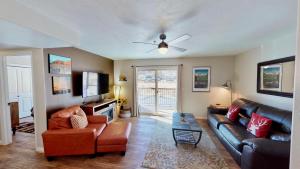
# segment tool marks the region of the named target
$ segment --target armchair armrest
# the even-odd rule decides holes
[[[213,114],[221,114],[226,115],[228,111],[228,108],[218,108],[212,105],[207,108],[208,112],[208,113]]]
[[[108,121],[108,117],[105,115],[94,115],[90,116],[87,116],[88,122],[91,123],[107,123]]]
[[[270,169],[268,168],[277,169],[288,169],[289,167],[290,146],[290,142],[280,141],[275,141],[263,138],[256,138],[252,139],[249,139],[243,140],[242,145],[243,143],[243,148],[241,160],[241,168],[246,169],[254,169],[258,168],[263,169]]]
[[[85,128],[83,129],[65,129],[51,130],[45,131],[42,135],[44,147],[45,156],[55,156],[68,155],[89,154],[93,154],[95,151],[95,141],[97,137],[96,130],[97,129],[89,128]]]

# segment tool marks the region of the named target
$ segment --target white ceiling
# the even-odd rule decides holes
[[[258,46],[264,41],[271,39],[280,34],[296,30],[297,12],[297,0],[206,0],[17,0],[17,2],[54,21],[61,24],[79,34],[80,39],[80,43],[74,46],[94,53],[114,59],[157,58],[165,57],[206,56],[212,56],[233,55]],[[131,42],[136,41],[154,42],[154,40],[158,41],[158,35],[163,31],[166,33],[168,41],[184,34],[189,34],[193,37],[186,41],[178,43],[177,46],[189,49],[183,53],[171,51],[165,56],[160,55],[157,51],[150,53],[144,53],[154,47],[148,45],[134,44]]]

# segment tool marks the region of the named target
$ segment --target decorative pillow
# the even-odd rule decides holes
[[[252,113],[251,119],[248,125],[247,130],[257,137],[262,138],[266,137],[268,134],[270,130],[272,122],[273,121],[269,119],[259,115],[255,113]]]
[[[87,127],[88,123],[88,121],[86,115],[83,111],[82,109],[78,109],[77,111],[76,109],[76,113],[70,117],[71,123],[73,128],[83,128]]]
[[[240,107],[236,105],[232,105],[229,107],[228,114],[227,112],[226,116],[230,121],[235,121],[237,118],[240,111]]]

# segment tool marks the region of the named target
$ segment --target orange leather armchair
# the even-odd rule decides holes
[[[55,156],[73,155],[86,154],[95,154],[96,140],[101,133],[107,125],[107,116],[98,115],[96,116],[87,116],[89,124],[86,128],[82,129],[73,129],[70,121],[70,117],[77,112],[80,108],[80,106],[74,106],[67,108],[57,112],[51,115],[51,117],[48,121],[48,130],[42,134],[43,139],[44,149],[45,156],[49,159]]]

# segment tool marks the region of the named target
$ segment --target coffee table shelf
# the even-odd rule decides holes
[[[173,112],[172,128],[173,136],[175,143],[176,147],[178,143],[183,143],[192,144],[196,147],[197,145],[200,141],[202,134],[202,129],[200,125],[196,120],[193,114],[189,113],[180,113],[175,112],[174,114]]]

